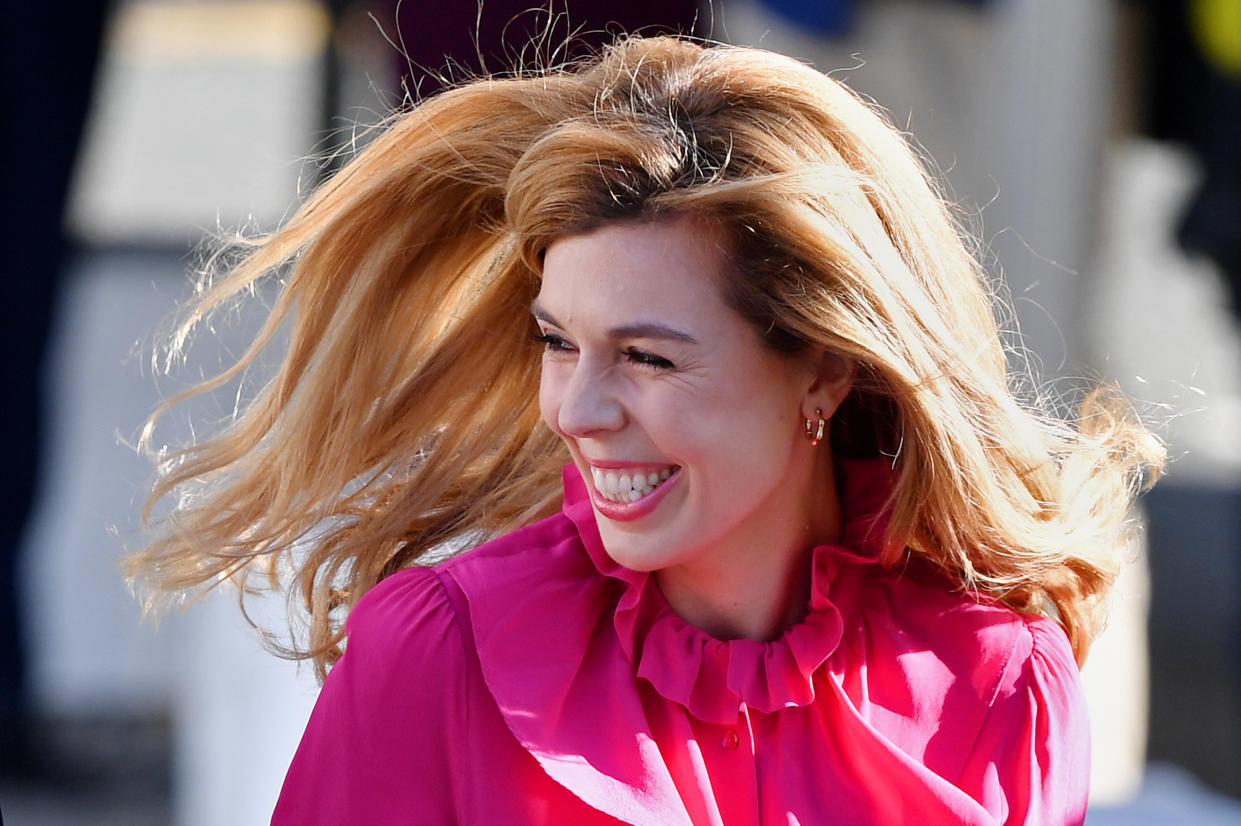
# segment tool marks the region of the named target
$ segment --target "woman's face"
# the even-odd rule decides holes
[[[809,359],[784,357],[763,346],[752,326],[723,302],[719,287],[725,265],[722,232],[706,221],[682,217],[656,221],[618,223],[555,241],[547,250],[541,290],[532,308],[545,343],[539,400],[544,421],[563,439],[587,484],[605,548],[618,563],[641,571],[748,558],[758,550],[769,554],[773,543],[808,543],[813,514],[816,452],[805,438],[803,420],[813,414],[820,383]]]

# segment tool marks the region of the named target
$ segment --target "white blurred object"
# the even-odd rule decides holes
[[[152,467],[120,440],[132,438],[157,401],[156,383],[136,351],[140,337],[170,311],[184,278],[173,269],[178,262],[133,255],[95,256],[79,261],[65,281],[49,361],[46,435],[38,501],[26,536],[24,588],[31,648],[30,687],[40,709],[54,716],[140,715],[167,709],[173,671],[171,658],[182,617],[169,615],[158,626],[141,622],[141,608],[125,587],[118,564],[125,547],[137,543],[136,517]]]
[[[255,224],[269,230],[295,203],[301,166],[322,128],[321,73],[330,22],[321,4],[308,0],[263,0],[259,2],[129,2],[118,8],[112,25],[69,211],[69,223],[77,234],[91,241],[183,241],[211,231]]]
[[[1091,763],[1091,804],[1095,806],[1118,805],[1133,798],[1140,790],[1143,780],[1149,712],[1149,651],[1147,641],[1147,626],[1150,602],[1150,578],[1144,533],[1130,545],[1124,565],[1109,597],[1108,625],[1092,647],[1083,672],[1083,682],[1091,717],[1092,742]]]
[[[221,592],[195,606],[184,641],[174,711],[176,736],[174,762],[174,813],[177,826],[217,826],[221,824],[253,824],[269,822],[284,777],[318,693],[312,665],[293,663],[276,657],[262,647],[256,633],[243,620],[233,592]],[[272,628],[283,627],[283,605],[278,597],[247,602],[257,622]]]
[[[1106,373],[1116,378],[1127,393],[1163,408],[1168,419],[1165,435],[1172,460],[1168,475],[1181,482],[1230,486],[1241,483],[1241,334],[1230,312],[1225,287],[1215,266],[1206,259],[1187,259],[1174,242],[1173,227],[1201,172],[1190,155],[1178,147],[1145,139],[1131,138],[1117,143],[1108,155],[1103,229],[1099,262],[1088,300],[1096,349],[1107,356]]]

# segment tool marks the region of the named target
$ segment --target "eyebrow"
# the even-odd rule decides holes
[[[613,338],[639,338],[677,341],[692,344],[698,344],[697,340],[690,334],[665,324],[657,322],[644,322],[640,321],[613,328],[608,331],[609,336]],[[537,301],[531,305],[531,313],[537,319],[564,328],[550,313],[540,306]]]

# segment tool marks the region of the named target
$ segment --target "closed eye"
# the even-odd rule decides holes
[[[675,365],[666,358],[631,347],[624,351],[626,357],[633,363],[656,370],[661,370],[672,369]]]
[[[567,352],[573,350],[572,346],[562,337],[554,333],[544,332],[540,332],[533,335],[534,340],[544,345],[546,351],[551,352]]]

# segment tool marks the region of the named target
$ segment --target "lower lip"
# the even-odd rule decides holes
[[[599,514],[610,520],[617,521],[631,521],[642,518],[652,512],[666,496],[675,483],[679,480],[680,470],[679,468],[649,494],[636,501],[630,502],[618,502],[606,499],[592,485],[591,490],[594,507]]]

